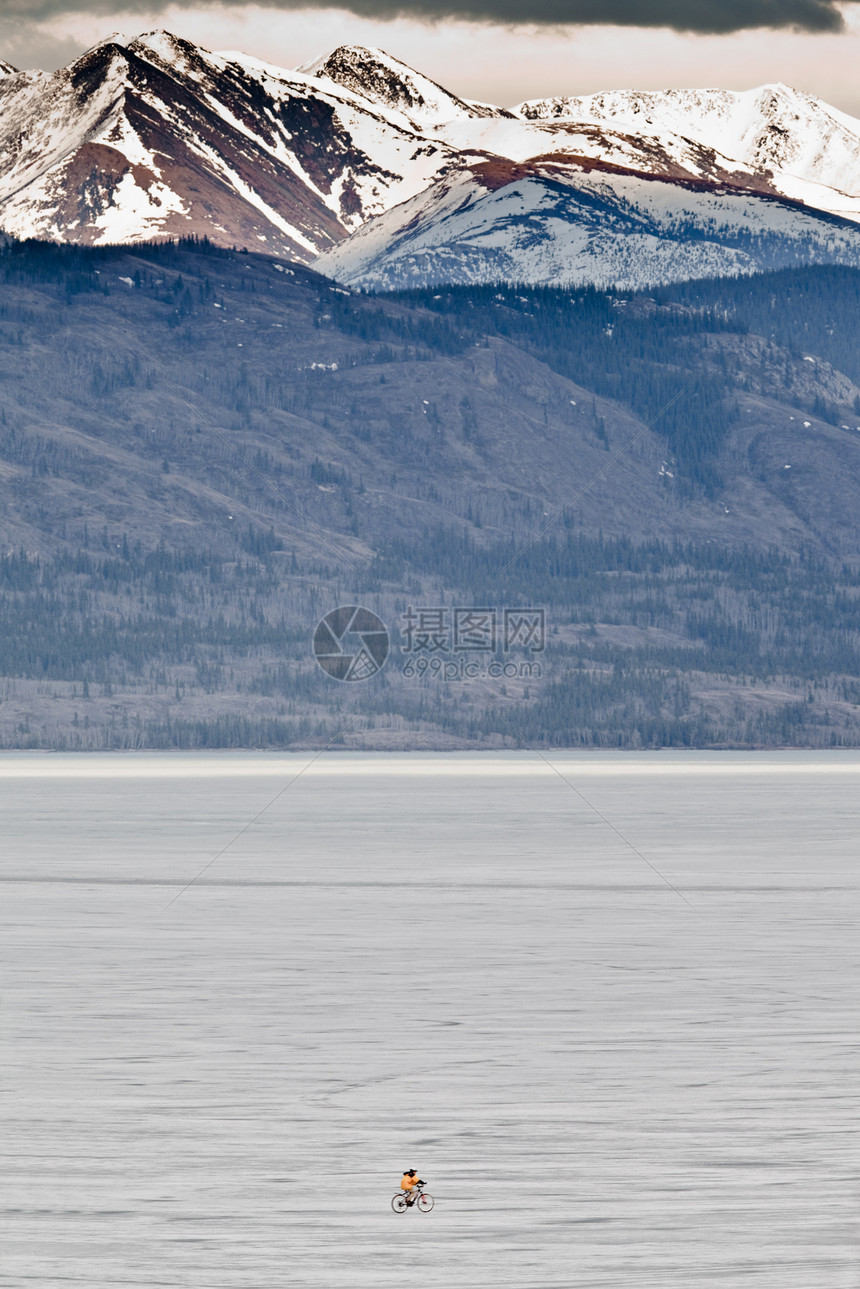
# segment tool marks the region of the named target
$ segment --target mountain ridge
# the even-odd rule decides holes
[[[426,181],[420,158],[413,155],[422,140],[399,113],[380,114],[358,104],[349,90],[307,92],[307,78],[256,72],[159,31],[121,44],[106,40],[58,73],[22,73],[0,81],[3,145],[0,151],[0,214],[5,231],[17,236],[39,236],[94,244],[205,232],[226,244],[246,241],[266,245],[287,258],[307,261],[380,207],[379,194],[405,186],[409,195]],[[413,162],[406,178],[389,166],[402,153]],[[113,158],[77,156],[94,146],[112,148]],[[134,175],[134,165],[145,165],[149,175]],[[362,131],[376,158],[362,148]],[[448,155],[437,144],[433,154]]]
[[[823,185],[845,195],[845,205],[830,212],[857,218],[860,205],[847,199],[860,191],[860,154],[857,147],[860,123],[816,97],[777,82],[741,92],[720,90],[613,91],[587,96],[524,101],[513,110],[529,120],[570,120],[582,123],[625,125],[637,131],[679,133],[738,161],[744,167],[779,178],[782,195],[803,199],[810,186]]]
[[[576,156],[580,173],[602,169],[605,183],[598,200],[625,206],[624,192],[612,193],[613,175],[639,174],[645,205],[627,202],[627,220],[648,224],[647,208],[664,200],[666,179],[688,187],[698,183],[805,203],[814,261],[828,241],[817,214],[830,213],[845,223],[845,242],[860,219],[860,124],[821,101],[779,85],[750,91],[614,91],[588,97],[529,100],[510,110],[463,99],[381,50],[344,45],[292,72],[238,53],[214,53],[161,29],[130,38],[114,32],[57,73],[7,71],[0,78],[0,229],[14,236],[97,244],[204,233],[223,245],[246,245],[307,264],[331,252],[339,265],[349,257],[334,249],[408,201],[426,214],[443,190],[475,167],[562,165]],[[610,280],[615,257],[630,260],[632,248],[603,241],[573,274],[559,257],[562,239],[550,238],[530,280]],[[689,212],[680,197],[687,245],[713,232],[713,264],[685,249],[689,273],[732,270],[733,223],[722,229],[714,207]],[[581,194],[562,217],[574,242],[581,203],[591,201],[570,169],[565,182]],[[515,229],[508,255],[525,239],[537,245],[545,231],[535,223]],[[799,239],[787,234],[781,258],[798,252]]]

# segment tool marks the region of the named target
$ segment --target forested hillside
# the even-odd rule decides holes
[[[860,739],[860,578],[856,517],[860,510],[860,272],[824,267],[631,295],[485,287],[384,298],[351,293],[303,268],[191,241],[180,245],[94,250],[11,243],[0,252],[0,614],[0,739],[5,747],[323,746],[334,737],[349,746],[583,746],[856,745]],[[463,608],[544,610],[545,649],[484,652],[478,676],[463,673],[467,652],[441,633],[435,650],[411,647],[409,607],[450,615]],[[339,604],[365,603],[388,625],[392,651],[382,672],[359,684],[337,684],[315,664],[311,645],[317,621]]]

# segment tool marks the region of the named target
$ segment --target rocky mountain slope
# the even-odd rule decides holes
[[[856,261],[855,221],[860,220],[860,123],[812,98],[776,85],[742,95],[716,91],[621,92],[581,98],[532,101],[509,110],[463,100],[381,51],[347,46],[292,72],[238,53],[214,54],[162,31],[129,40],[114,35],[56,74],[0,69],[0,229],[15,236],[94,244],[204,233],[224,245],[243,245],[309,264],[382,215],[371,237],[319,264],[345,279],[393,286],[410,279],[403,267],[403,223],[415,222],[410,255],[433,258],[436,278],[412,272],[412,281],[448,280],[471,280],[500,270],[528,281],[622,281],[634,286],[712,271],[741,271],[816,260]],[[449,219],[459,202],[465,218]]]
[[[422,189],[454,153],[441,142],[432,142],[399,111],[380,107],[329,80],[285,71],[239,56],[217,56],[161,31],[130,41],[113,37],[54,75],[37,72],[11,74],[0,80],[0,222],[7,233],[89,244],[136,241],[158,236],[205,234],[226,245],[246,244],[304,262],[339,240],[369,216]]]

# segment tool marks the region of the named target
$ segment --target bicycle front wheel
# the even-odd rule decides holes
[[[418,1210],[424,1212],[429,1212],[434,1206],[434,1198],[429,1194],[424,1191],[419,1197],[416,1203]]]
[[[405,1213],[407,1206],[407,1201],[405,1196],[401,1194],[397,1194],[392,1198],[391,1205],[392,1208],[395,1213]]]

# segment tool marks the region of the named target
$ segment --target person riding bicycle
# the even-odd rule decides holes
[[[424,1185],[424,1182],[419,1178],[416,1170],[413,1168],[406,1171],[403,1176],[401,1182],[401,1190],[406,1192],[406,1201],[408,1206],[411,1206],[415,1201],[417,1197],[417,1188]]]

